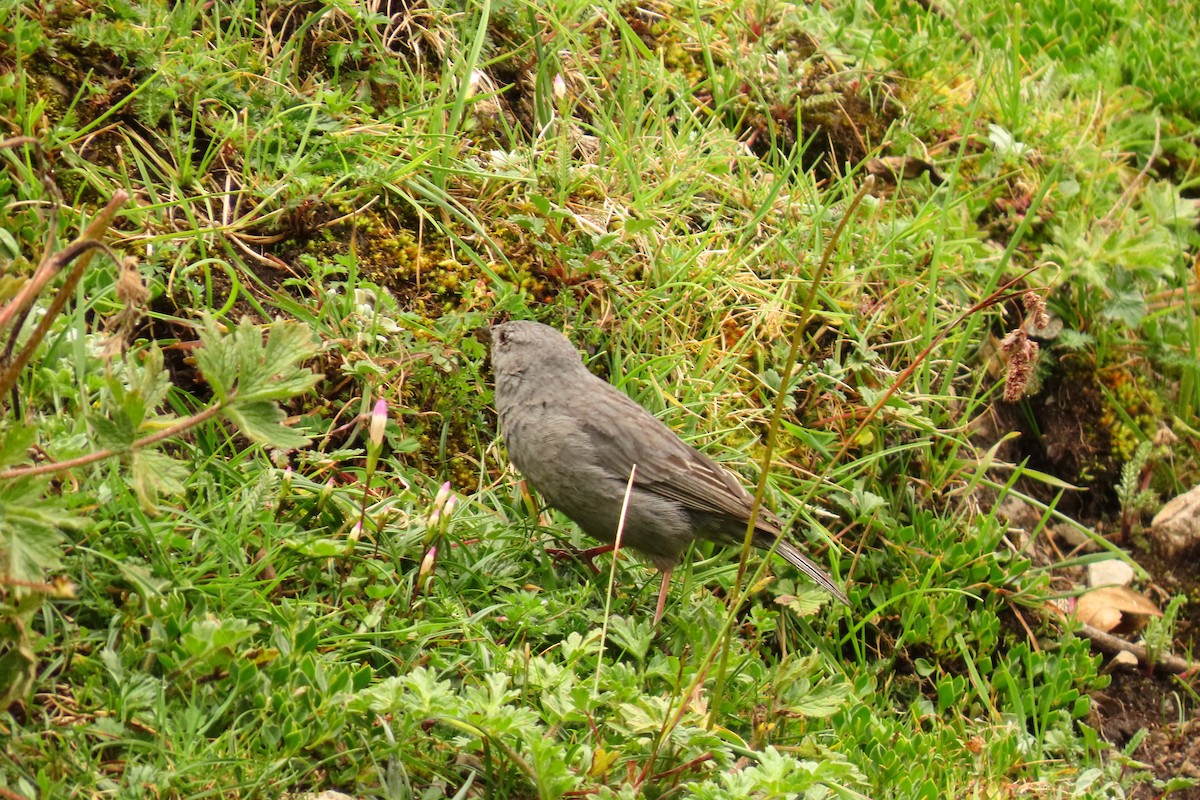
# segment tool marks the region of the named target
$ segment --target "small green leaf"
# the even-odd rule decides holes
[[[829,596],[826,592],[815,587],[802,587],[794,594],[788,594],[777,597],[775,602],[786,607],[800,617],[809,617],[815,615],[828,600]]]
[[[646,619],[631,618],[615,615],[610,618],[610,633],[612,640],[621,646],[639,661],[644,661],[654,638],[654,626]]]
[[[84,520],[63,511],[43,495],[44,482],[31,479],[20,479],[0,484],[0,575],[15,582],[41,582],[46,572],[60,567],[60,551],[63,539],[59,528],[82,526]]]
[[[10,232],[4,228],[0,228],[0,257],[8,259],[15,259],[20,255],[21,249],[17,242]]]
[[[292,551],[311,558],[332,558],[344,556],[346,552],[346,542],[328,538],[317,538],[309,540],[287,539],[282,541],[281,544]]]
[[[132,423],[123,410],[115,410],[111,417],[106,417],[99,415],[89,415],[87,419],[96,441],[100,447],[121,453],[129,450],[136,438],[136,432]]]
[[[163,453],[147,448],[135,451],[131,460],[130,477],[132,486],[143,508],[152,512],[156,509],[160,495],[178,496],[184,493],[184,483],[189,473],[189,467],[185,463]]]
[[[136,395],[144,409],[154,409],[162,404],[171,386],[170,374],[164,369],[164,358],[161,350],[156,344],[146,351],[139,365],[134,368],[130,377],[130,393]],[[134,415],[131,408],[127,408],[131,419],[139,426],[144,420],[141,415]]]
[[[203,346],[196,353],[197,364],[225,407],[224,412],[250,439],[281,448],[305,447],[309,439],[280,424],[285,416],[275,403],[309,390],[318,383],[321,377],[310,370],[299,367],[297,363],[314,356],[319,348],[310,330],[303,325],[278,321],[268,326],[265,342],[260,327],[244,319],[231,334],[222,333],[213,319],[208,317],[201,338]]]
[[[0,468],[4,468],[28,461],[28,449],[36,440],[37,429],[35,426],[17,423],[11,423],[6,420],[0,427]]]
[[[1141,293],[1137,290],[1115,291],[1113,297],[1103,310],[1103,314],[1106,318],[1120,321],[1132,328],[1136,328],[1144,317],[1146,313],[1145,303]]]
[[[36,657],[26,641],[22,641],[0,656],[0,704],[6,707],[14,701],[22,699],[32,691],[38,672]],[[6,635],[3,640],[8,641],[9,637]]]
[[[286,415],[274,402],[244,402],[238,401],[225,408],[225,415],[238,426],[242,433],[253,440],[267,445],[283,449],[300,448],[309,445],[309,438],[281,424]]]

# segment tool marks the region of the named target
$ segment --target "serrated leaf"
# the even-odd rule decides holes
[[[239,401],[224,409],[225,415],[236,424],[243,434],[255,441],[281,449],[289,449],[305,447],[310,441],[308,437],[280,424],[286,415],[275,403],[266,401],[256,402],[243,402]]]
[[[797,590],[796,594],[782,595],[776,598],[775,602],[786,607],[801,617],[808,617],[817,613],[827,601],[829,596],[823,590],[812,587],[804,587]]]
[[[253,387],[240,386],[240,398],[258,400],[283,400],[311,389],[321,378],[308,369],[299,368],[297,364],[315,355],[318,351],[317,342],[308,328],[299,324],[277,321],[268,328],[268,335],[259,360],[255,364],[261,364],[266,368],[257,373],[260,379]]]
[[[317,353],[317,343],[308,328],[297,324],[278,321],[268,326],[265,341],[260,327],[244,319],[231,334],[223,334],[212,318],[206,318],[201,348],[196,353],[197,364],[219,399],[225,405],[224,414],[252,440],[281,448],[296,448],[308,445],[308,438],[282,425],[284,414],[275,403],[309,390],[319,382],[320,376],[296,365]]]
[[[145,419],[143,411],[157,409],[163,402],[171,386],[170,374],[164,369],[164,359],[161,349],[155,345],[146,351],[139,365],[134,368],[130,377],[130,394],[135,395],[143,412],[139,415],[134,413],[134,407],[126,406],[127,413],[134,424],[140,426]]]
[[[1144,299],[1139,291],[1134,290],[1130,291],[1117,291],[1103,309],[1103,315],[1107,318],[1121,321],[1131,328],[1136,328],[1144,317],[1146,312]]]
[[[563,757],[561,745],[536,726],[528,726],[523,730],[525,747],[533,771],[540,796],[548,798],[559,798],[576,789],[580,784],[581,780],[570,767]]]
[[[814,686],[806,693],[792,701],[789,706],[792,711],[811,718],[821,718],[829,716],[842,707],[849,695],[849,690],[842,684],[826,684],[822,683]]]
[[[647,621],[636,618],[628,618],[615,615],[610,618],[610,635],[613,640],[636,658],[639,662],[644,661],[654,638],[654,627]]]
[[[1160,225],[1193,228],[1200,217],[1200,207],[1195,199],[1188,199],[1181,196],[1178,187],[1167,181],[1152,181],[1145,186],[1140,197],[1140,205],[1150,212],[1152,219]]]
[[[37,430],[35,426],[17,423],[0,425],[0,469],[28,461],[28,449],[36,439]]]
[[[88,415],[87,420],[96,442],[100,447],[118,452],[124,452],[129,450],[136,438],[136,431],[132,423],[126,415],[123,409],[116,409],[111,417],[106,417],[99,415]]]
[[[196,353],[197,362],[205,376],[224,401],[235,397],[245,401],[286,399],[315,385],[319,377],[310,371],[298,368],[296,363],[316,354],[317,346],[309,330],[299,324],[277,321],[268,327],[265,342],[260,327],[244,319],[232,334],[222,336],[211,323],[202,337],[202,346]]]
[[[156,450],[146,448],[136,451],[132,456],[130,468],[130,478],[132,486],[141,506],[146,510],[152,512],[156,510],[159,495],[179,496],[184,492],[184,483],[189,473],[189,467],[183,462]]]
[[[0,574],[9,580],[20,582],[42,582],[45,572],[61,567],[60,554],[63,539],[59,528],[82,526],[84,520],[61,510],[43,496],[44,482],[30,479],[21,479],[0,484]]]
[[[235,651],[238,646],[252,637],[259,629],[258,625],[242,619],[219,619],[211,616],[196,623],[180,637],[180,645],[188,655],[190,664],[198,666],[204,670],[209,670],[227,667],[236,657]]]
[[[811,717],[827,717],[840,708],[849,696],[850,689],[844,682],[827,676],[814,681],[814,677],[823,674],[820,660],[815,651],[807,656],[789,658],[780,665],[774,679],[778,701],[796,713]]]
[[[25,697],[32,691],[38,673],[36,657],[26,641],[19,641],[0,657],[0,702],[6,707],[14,701]]]
[[[200,335],[201,346],[193,352],[197,367],[211,387],[219,401],[224,402],[228,400],[237,385],[238,375],[238,366],[234,336],[222,333],[213,317],[205,314],[203,331]]]
[[[1085,349],[1095,344],[1095,337],[1089,334],[1070,329],[1064,329],[1060,334],[1057,341],[1058,346],[1071,351],[1077,351]]]

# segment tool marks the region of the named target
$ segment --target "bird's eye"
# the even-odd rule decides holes
[[[496,345],[501,345],[505,344],[507,337],[507,333],[499,329],[494,329],[494,341]]]

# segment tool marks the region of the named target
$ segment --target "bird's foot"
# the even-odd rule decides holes
[[[615,547],[610,544],[579,550],[547,548],[546,553],[559,562],[570,560],[582,562],[595,574],[599,574],[600,570],[594,563],[595,557],[612,551]]]

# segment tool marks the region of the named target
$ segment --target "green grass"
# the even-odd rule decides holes
[[[1164,426],[1180,437],[1135,462],[1163,497],[1195,484],[1200,365],[1195,296],[1197,125],[1194,46],[1200,22],[1152,0],[1092,10],[998,0],[929,12],[912,3],[713,3],[405,5],[390,17],[357,4],[0,3],[0,332],[9,351],[33,356],[0,387],[0,688],[5,698],[0,785],[7,797],[263,797],[336,789],[357,797],[1121,797],[1182,787],[1102,738],[1090,697],[1111,680],[1088,644],[1046,612],[1046,598],[1072,593],[1071,560],[1041,546],[1043,528],[1070,511],[1098,529],[1141,519],[1129,490],[1113,501],[1122,466]],[[777,562],[739,579],[737,553],[699,545],[677,572],[663,624],[650,627],[655,573],[623,554],[610,574],[552,561],[545,546],[588,546],[579,531],[525,493],[498,439],[480,325],[517,316],[564,327],[594,368],[751,484],[766,472],[765,499],[848,587],[853,609],[840,609]],[[1020,292],[1040,292],[1066,330],[1043,346],[1029,393],[1007,404],[997,342],[1024,321]],[[1065,425],[1045,399],[1073,380],[1095,391],[1095,434],[1068,475],[1039,460]],[[46,254],[64,250],[120,191],[129,195],[73,284],[68,263],[25,314],[8,313]],[[862,194],[867,159],[884,155],[927,159],[947,181],[939,188],[924,176]],[[998,509],[1008,496],[1026,499],[1043,519],[1023,538]],[[377,399],[390,416],[379,440],[368,437]]]

